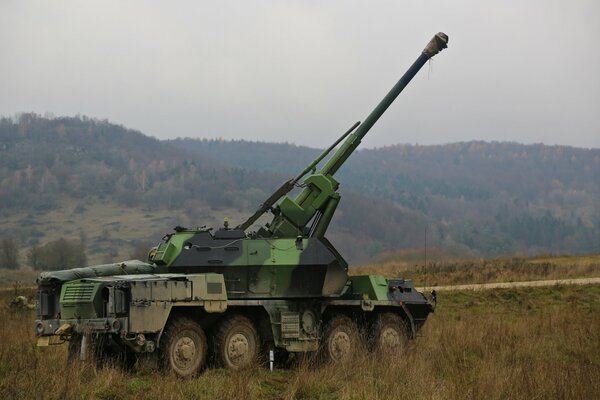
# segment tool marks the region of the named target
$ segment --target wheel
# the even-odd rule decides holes
[[[195,321],[185,318],[178,318],[169,323],[161,339],[161,359],[163,368],[182,378],[190,378],[194,376],[204,367],[207,353],[207,348],[206,337],[202,328]]]
[[[257,331],[251,321],[246,317],[239,315],[235,315],[222,321],[218,327],[215,336],[214,351],[215,349],[215,361],[221,366],[234,370],[238,370],[253,364],[257,360],[259,349],[259,339]]]
[[[371,341],[372,349],[377,351],[400,350],[404,347],[408,339],[407,329],[404,320],[398,315],[394,313],[384,313],[379,315],[375,323],[372,328]]]
[[[326,324],[323,330],[323,334],[320,349],[320,357],[325,362],[341,363],[349,360],[354,352],[359,341],[358,329],[355,323],[347,316],[335,316]]]

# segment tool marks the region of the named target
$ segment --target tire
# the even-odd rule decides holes
[[[259,337],[255,327],[249,319],[240,315],[234,315],[224,320],[219,324],[215,333],[214,352],[216,362],[219,366],[234,370],[239,370],[254,364],[257,360],[260,346]]]
[[[385,352],[394,351],[402,351],[408,340],[408,334],[406,325],[403,319],[398,315],[394,313],[382,313],[377,318],[372,328],[370,343],[372,350]]]
[[[323,334],[319,351],[321,361],[328,363],[343,363],[349,361],[352,357],[359,342],[358,328],[354,322],[349,317],[340,315],[332,318],[325,326],[323,330]]]
[[[162,336],[160,353],[162,365],[165,370],[173,373],[182,379],[191,378],[197,375],[200,370],[204,367],[206,362],[207,348],[206,337],[203,330],[197,323],[190,319],[184,318],[177,318],[169,323]]]

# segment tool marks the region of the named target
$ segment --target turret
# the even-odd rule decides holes
[[[307,166],[297,177],[286,182],[266,200],[254,214],[246,221],[238,226],[237,229],[245,230],[267,211],[271,211],[274,215],[273,220],[255,233],[257,237],[293,238],[300,237],[324,237],[326,231],[340,200],[340,195],[336,192],[340,184],[332,177],[356,149],[363,138],[427,61],[442,50],[447,47],[448,36],[440,32],[434,36],[417,59],[390,91],[367,117],[362,124],[357,123],[314,161]],[[316,166],[343,140],[345,141],[317,173]],[[285,195],[297,186],[304,187],[301,193],[294,199]],[[300,185],[299,182],[308,172],[312,172]]]

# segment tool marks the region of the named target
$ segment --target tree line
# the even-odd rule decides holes
[[[86,249],[83,240],[69,240],[64,238],[60,238],[42,245],[33,245],[26,249],[26,263],[34,269],[39,270],[47,271],[79,267],[87,265]],[[4,238],[0,243],[0,268],[13,269],[17,269],[21,266],[20,255],[22,245],[15,238]]]

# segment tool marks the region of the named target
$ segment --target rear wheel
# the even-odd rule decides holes
[[[259,349],[259,338],[255,327],[249,319],[240,315],[235,315],[222,321],[219,325],[216,332],[214,345],[215,359],[218,364],[224,367],[234,370],[238,370],[251,365],[257,360]]]
[[[185,318],[179,318],[169,323],[161,339],[161,355],[163,367],[167,370],[172,372],[182,378],[189,378],[193,377],[204,367],[206,359],[207,351],[206,337],[202,328],[195,321]]]
[[[372,329],[371,342],[372,348],[377,351],[402,350],[408,340],[408,336],[406,326],[404,320],[399,315],[392,313],[384,313],[379,315]]]
[[[348,361],[353,355],[359,341],[358,329],[355,323],[347,316],[336,316],[329,321],[325,326],[323,330],[323,335],[320,348],[320,355],[322,360],[326,362],[341,363]]]

